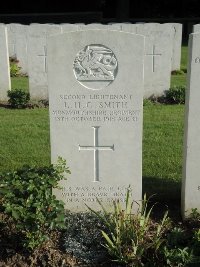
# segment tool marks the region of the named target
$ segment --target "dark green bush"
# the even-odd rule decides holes
[[[29,249],[33,249],[41,245],[44,241],[48,239],[48,234],[49,230],[65,227],[65,218],[64,203],[56,198],[52,193],[52,188],[58,188],[58,182],[64,178],[64,173],[70,174],[70,170],[66,167],[66,162],[59,158],[58,164],[54,166],[52,165],[45,167],[33,167],[25,166],[20,170],[0,175],[0,195],[2,199],[2,204],[5,210],[5,213],[11,216],[14,222],[16,227],[21,234],[22,238],[21,242],[24,247]]]
[[[171,87],[166,93],[166,102],[172,104],[184,104],[185,102],[185,94],[186,88],[183,86],[173,86],[175,87]]]
[[[13,89],[15,90],[11,90],[7,92],[7,94],[9,98],[9,100],[8,101],[11,106],[11,107],[16,108],[25,108],[27,105],[30,99],[30,94],[21,89]]]

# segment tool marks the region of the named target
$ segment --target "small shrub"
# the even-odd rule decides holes
[[[166,260],[166,265],[164,266],[177,267],[183,267],[187,266],[187,264],[192,262],[193,260],[193,254],[191,250],[187,247],[183,248],[173,248],[169,249],[168,247],[164,247],[164,256]]]
[[[16,108],[25,108],[27,105],[30,99],[30,94],[21,89],[13,89],[15,90],[11,90],[7,92],[7,94],[9,98],[9,100],[8,101],[11,106],[11,107]]]
[[[186,88],[183,86],[175,86],[171,88],[166,92],[166,96],[165,98],[167,103],[174,104],[184,104],[185,102],[185,94]]]
[[[174,70],[170,73],[173,75],[184,75],[186,73],[182,70]]]
[[[10,76],[13,77],[17,77],[21,75],[20,73],[21,67],[18,66],[19,61],[14,57],[10,57]]]
[[[59,158],[57,166],[50,165],[49,167],[33,167],[25,166],[20,170],[10,173],[0,174],[0,193],[2,200],[2,204],[5,209],[5,213],[11,216],[14,221],[16,227],[23,237],[22,244],[25,248],[33,249],[41,245],[44,241],[48,239],[48,231],[54,229],[65,227],[64,220],[65,220],[64,203],[56,199],[55,195],[52,194],[52,188],[58,188],[58,182],[64,178],[64,173],[70,174],[70,170],[66,167],[66,162]]]

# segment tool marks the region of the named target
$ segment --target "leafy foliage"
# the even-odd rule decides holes
[[[11,106],[11,107],[16,108],[25,108],[30,99],[30,94],[21,89],[15,89],[7,92],[9,99],[8,101]]]
[[[41,245],[48,237],[48,231],[53,229],[65,227],[64,220],[65,220],[64,203],[56,199],[55,195],[52,194],[52,188],[58,188],[58,182],[64,178],[64,173],[69,174],[70,172],[68,167],[66,167],[66,162],[59,157],[57,165],[51,165],[48,167],[33,167],[25,166],[20,170],[9,173],[0,174],[0,194],[2,198],[2,204],[5,209],[5,213],[10,215],[14,221],[17,228],[25,238],[21,241],[26,248],[33,249]]]
[[[179,227],[176,227],[170,231],[167,235],[167,241],[161,252],[163,255],[165,259],[166,263],[167,266],[174,267],[178,266],[179,267],[185,266],[189,263],[193,261],[193,252],[191,247],[188,242],[188,237],[183,229]]]
[[[21,67],[18,66],[19,61],[15,58],[17,57],[10,57],[10,76],[13,77],[17,77],[21,75],[20,73]]]
[[[172,104],[184,104],[185,102],[185,93],[186,89],[185,86],[173,86],[175,87],[171,87],[166,93],[166,102]]]

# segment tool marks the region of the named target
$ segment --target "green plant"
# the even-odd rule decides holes
[[[173,86],[175,87],[171,87],[167,92],[166,90],[166,102],[172,104],[184,104],[185,102],[185,90],[186,90],[185,86]]]
[[[189,263],[193,261],[193,254],[191,250],[187,247],[181,248],[173,248],[169,249],[168,247],[164,247],[163,252],[164,250],[164,256],[166,261],[166,265],[172,267],[183,267],[187,265]]]
[[[168,226],[169,221],[166,212],[161,222],[157,224],[150,219],[150,216],[153,206],[148,212],[147,207],[147,200],[145,195],[141,207],[135,215],[133,212],[133,208],[134,202],[131,200],[130,191],[128,188],[126,198],[125,209],[123,209],[118,201],[113,202],[114,207],[114,211],[111,213],[107,212],[105,208],[102,204],[97,198],[97,200],[102,209],[102,213],[97,212],[88,207],[104,224],[107,230],[101,232],[105,240],[105,246],[109,254],[112,258],[112,260],[122,264],[131,264],[131,266],[143,266],[146,264],[151,263],[151,266],[158,266],[157,263],[159,249],[164,241],[163,234],[166,230]]]
[[[13,89],[15,90],[11,90],[7,92],[7,94],[9,98],[9,100],[8,101],[11,106],[11,107],[16,108],[25,108],[30,99],[30,94],[21,89]]]
[[[191,240],[190,242],[191,237],[184,228],[179,227],[175,227],[169,231],[167,235],[167,240],[164,245],[161,249],[160,253],[163,257],[163,261],[164,261],[166,266],[175,267],[181,267],[188,266],[189,263],[193,262],[194,258],[193,249],[191,245]]]
[[[58,162],[55,166],[51,165],[48,167],[38,167],[38,168],[26,166],[19,170],[11,173],[5,173],[0,175],[0,194],[2,198],[2,204],[5,209],[5,213],[11,216],[17,228],[22,234],[24,236],[22,243],[27,249],[33,249],[41,245],[44,241],[48,239],[48,233],[49,229],[61,228],[65,226],[64,222],[65,216],[64,207],[64,203],[56,199],[55,195],[52,194],[52,188],[58,188],[58,182],[64,178],[64,173],[69,174],[70,172],[68,167],[66,167],[66,162],[59,157]]]
[[[16,77],[20,76],[20,73],[21,67],[18,66],[19,61],[14,57],[10,57],[10,76],[12,77]]]
[[[196,220],[200,221],[200,213],[199,213],[197,208],[192,208],[191,211],[190,218],[188,219],[192,220]]]
[[[173,75],[184,75],[185,73],[185,71],[183,70],[174,70],[170,73]]]

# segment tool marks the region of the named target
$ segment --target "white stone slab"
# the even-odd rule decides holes
[[[144,97],[147,98],[153,96],[160,96],[164,94],[166,90],[170,89],[171,68],[172,60],[173,42],[174,34],[174,28],[169,25],[164,24],[152,23],[147,23],[145,24],[137,24],[137,33],[145,36],[145,51],[144,74]]]
[[[200,103],[200,92],[199,88],[200,80],[200,33],[195,33],[190,35],[189,46],[189,56],[188,67],[187,88],[186,103],[185,120],[185,125],[184,148],[184,165],[183,170],[182,193],[182,211],[183,217],[187,217],[191,212],[192,209],[197,208],[200,213],[200,181],[199,177],[200,169]]]
[[[7,27],[8,44],[9,56],[10,57],[17,57],[16,52],[16,28],[21,24],[11,23],[6,25]]]
[[[127,32],[136,34],[137,32],[137,24],[133,24],[123,23],[121,26],[121,30]]]
[[[46,45],[47,37],[50,35],[61,33],[61,25],[35,24],[31,24],[28,29],[27,45],[28,55],[28,60],[29,82],[29,88],[31,99],[34,100],[48,99],[48,94],[47,73],[47,56]]]
[[[8,46],[7,35],[7,31],[6,26],[5,26],[1,24],[0,27],[0,59],[1,57],[0,64],[0,74],[1,72],[0,79],[0,101],[6,101],[8,100],[7,95],[7,91],[10,90],[11,90],[10,73],[9,61]]]
[[[193,33],[200,32],[200,24],[196,24],[194,25],[193,26]]]
[[[16,58],[19,61],[18,66],[22,68],[21,69],[20,72],[23,74],[27,74],[28,72],[27,50],[27,30],[28,26],[26,25],[11,23],[12,24],[7,24],[8,37],[9,51],[9,56],[12,57]]]
[[[106,24],[96,23],[92,23],[90,24],[84,24],[86,25],[82,24],[78,25],[78,30],[96,30],[94,29],[101,30],[121,30],[121,24],[111,24],[113,25]]]
[[[17,25],[16,30],[16,55],[19,62],[18,64],[21,68],[20,72],[23,74],[28,74],[28,63],[27,46],[27,30],[29,26],[25,25]]]
[[[170,26],[174,27],[175,32],[174,36],[173,47],[172,67],[172,71],[174,70],[178,70],[180,69],[181,61],[181,54],[182,36],[182,24],[178,23],[166,23],[166,25],[172,25]]]
[[[78,25],[76,24],[62,23],[64,24],[60,24],[61,28],[61,33],[63,33],[71,31],[77,31],[78,29]]]
[[[55,190],[57,197],[65,202],[66,208],[75,211],[87,211],[86,204],[95,209],[100,209],[95,197],[98,197],[108,209],[112,207],[112,201],[117,198],[124,204],[127,187],[132,186],[132,198],[137,201],[142,199],[142,123],[143,75],[144,37],[119,31],[99,30],[89,30],[68,33],[49,38],[48,47],[48,72],[50,112],[51,152],[52,163],[56,163],[58,156],[65,158],[72,173],[66,181],[61,182],[62,190]]]

